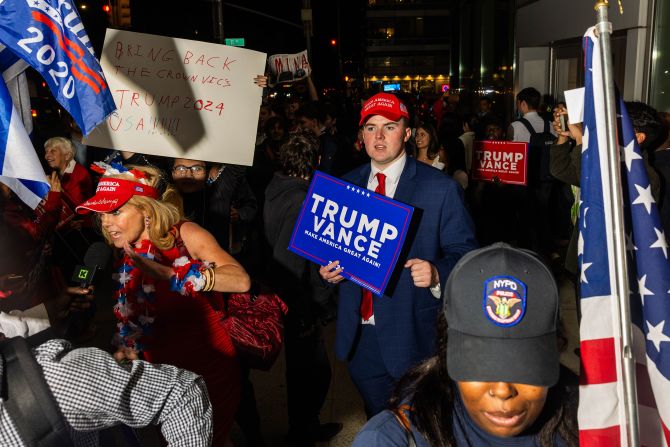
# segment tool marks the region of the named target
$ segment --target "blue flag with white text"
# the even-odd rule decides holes
[[[71,0],[0,0],[0,42],[13,52],[16,57],[24,60],[42,75],[56,99],[71,115],[86,136],[116,108],[109,87],[77,11]]]
[[[49,190],[49,185],[36,153],[28,136],[22,121],[14,105],[4,80],[0,76],[0,181],[10,187],[24,203],[34,209],[46,195]]]

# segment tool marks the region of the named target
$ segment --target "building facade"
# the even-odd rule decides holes
[[[450,76],[453,72],[451,43],[453,29],[449,7],[450,1],[440,0],[367,0],[365,15],[366,21],[366,40],[363,81],[366,88],[390,91],[401,90],[409,92],[425,91],[436,92],[450,88]]]
[[[562,101],[565,90],[583,86],[584,79],[582,37],[588,27],[596,24],[595,1],[567,0],[560,2],[553,0],[517,0],[515,27],[516,53],[515,76],[515,91],[531,86]],[[668,28],[670,24],[670,3],[660,0],[627,0],[623,2],[624,12],[620,15],[616,2],[610,2],[609,19],[613,26],[612,43],[612,58],[615,83],[626,100],[644,101],[661,111],[670,111],[670,35]]]

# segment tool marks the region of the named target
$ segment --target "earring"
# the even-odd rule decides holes
[[[148,228],[150,224],[150,218],[147,216],[146,215],[144,220],[145,226],[145,228],[149,229]]]
[[[488,391],[489,396],[494,397],[494,394],[492,389],[490,388]]]

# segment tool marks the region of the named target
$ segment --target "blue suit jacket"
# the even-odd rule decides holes
[[[442,291],[450,271],[463,255],[477,246],[471,219],[463,203],[461,187],[447,175],[432,167],[408,157],[397,187],[394,199],[413,206],[423,212],[417,231],[406,258],[401,258],[397,261],[400,268],[408,259],[417,258],[431,262],[438,270]],[[418,288],[414,286],[409,269],[403,268],[391,296],[374,297],[373,305],[376,329],[380,343],[382,356],[387,370],[393,377],[399,377],[416,363],[434,354],[436,317],[442,306],[442,299],[436,299],[427,288]],[[361,324],[360,310],[361,288],[352,282],[346,281],[340,284],[340,291],[335,354],[342,360],[348,359],[352,353]],[[369,163],[348,173],[342,179],[366,188],[371,168]]]

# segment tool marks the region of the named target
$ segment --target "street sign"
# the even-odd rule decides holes
[[[245,39],[243,38],[226,38],[225,40],[225,44],[230,46],[243,47],[245,46]]]

